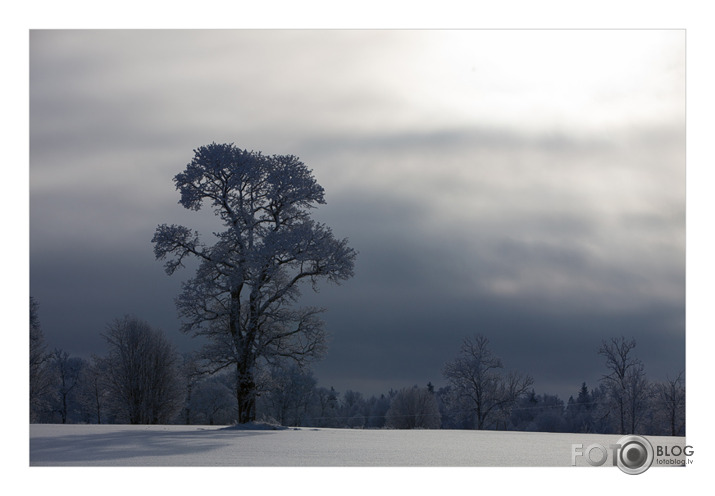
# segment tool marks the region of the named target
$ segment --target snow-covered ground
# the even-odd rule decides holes
[[[151,466],[298,467],[404,467],[415,466],[454,467],[568,467],[572,465],[572,444],[580,443],[585,447],[595,443],[605,446],[616,443],[622,436],[587,434],[566,434],[478,431],[424,430],[360,430],[303,428],[278,430],[229,428],[212,426],[55,425],[33,424],[30,428],[30,466]],[[650,444],[665,446],[685,446],[685,438],[649,437]],[[576,457],[577,465],[588,466],[583,457]]]

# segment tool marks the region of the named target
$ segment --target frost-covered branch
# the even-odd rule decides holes
[[[157,260],[163,260],[172,255],[174,256],[165,263],[165,271],[170,275],[174,273],[178,268],[183,267],[183,259],[188,256],[193,255],[206,260],[211,260],[203,251],[199,239],[198,232],[190,230],[183,226],[162,224],[158,226],[152,239],[152,243],[154,243],[154,252]]]

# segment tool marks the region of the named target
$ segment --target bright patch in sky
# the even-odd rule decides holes
[[[684,31],[616,31],[604,30],[582,31],[540,30],[506,31],[449,31],[426,34],[436,39],[424,55],[413,60],[417,71],[410,80],[417,89],[409,93],[414,102],[423,102],[425,107],[433,106],[441,116],[451,115],[458,116],[458,122],[475,124],[487,121],[495,125],[524,127],[543,131],[572,129],[591,130],[604,126],[625,127],[634,123],[648,121],[653,125],[683,121],[684,60],[677,46],[684,44]]]

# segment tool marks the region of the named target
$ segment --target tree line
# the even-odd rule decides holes
[[[635,341],[620,337],[604,341],[597,352],[604,358],[604,374],[598,384],[589,388],[585,382],[565,402],[556,395],[535,393],[532,376],[504,368],[502,361],[491,349],[485,335],[466,338],[456,357],[443,367],[444,387],[436,388],[431,384],[391,390],[379,395],[366,396],[355,390],[340,391],[319,385],[310,368],[290,361],[277,362],[256,375],[256,419],[274,425],[336,428],[452,429],[479,429],[525,431],[641,434],[685,436],[685,390],[683,374],[662,382],[648,382],[643,363],[634,355]],[[86,359],[75,357],[60,349],[48,350],[39,323],[37,301],[30,299],[30,421],[46,423],[93,423],[229,425],[238,421],[236,396],[237,378],[230,370],[214,373],[203,366],[198,353],[178,353],[163,333],[136,317],[126,316],[110,323],[105,330],[106,353]]]

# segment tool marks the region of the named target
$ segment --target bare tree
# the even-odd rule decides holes
[[[53,385],[52,377],[48,370],[49,363],[52,355],[46,351],[46,346],[39,319],[39,304],[34,298],[30,297],[30,349],[29,358],[30,422],[38,421],[43,412],[49,408],[49,394]]]
[[[683,376],[683,371],[674,379],[667,378],[664,383],[660,383],[655,386],[655,393],[654,400],[658,410],[665,418],[671,436],[681,436],[685,435],[685,386]]]
[[[80,390],[79,395],[87,422],[95,422],[100,425],[107,420],[105,416],[108,400],[108,391],[106,383],[107,374],[106,367],[106,362],[97,356],[93,356],[88,365],[83,369],[80,382]]]
[[[310,421],[312,424],[319,427],[337,427],[338,423],[337,416],[338,418],[339,407],[338,394],[332,387],[328,389],[324,387],[319,387],[315,389],[316,408],[317,406],[316,417]]]
[[[182,357],[181,371],[185,386],[185,402],[183,412],[184,421],[189,426],[192,422],[192,408],[194,404],[193,397],[194,392],[197,385],[201,380],[205,373],[201,366],[200,361],[197,357],[196,353],[184,353]]]
[[[268,392],[262,396],[264,408],[268,414],[282,425],[298,426],[303,424],[304,419],[308,416],[308,410],[315,393],[316,381],[311,370],[288,362],[272,368],[270,376],[272,380],[267,384]]]
[[[157,424],[170,422],[181,409],[183,400],[183,392],[179,370],[179,358],[173,347],[166,339],[163,333],[150,327],[147,323],[131,316],[127,316],[110,324],[104,336],[109,346],[109,353],[103,365],[107,373],[107,384],[120,420],[135,424]]]
[[[620,434],[634,433],[637,426],[647,406],[649,388],[645,376],[644,367],[641,361],[632,354],[636,344],[635,340],[622,337],[602,342],[599,352],[606,360],[606,366],[609,371],[601,380],[607,386],[613,409],[616,413]]]
[[[191,423],[203,423],[211,425],[218,424],[228,424],[235,421],[235,405],[231,386],[232,380],[224,374],[219,374],[204,379],[196,383],[190,401]]]
[[[643,364],[639,363],[628,371],[626,378],[626,392],[627,406],[626,411],[629,429],[629,433],[634,434],[637,432],[647,412],[650,412],[650,406],[653,396],[653,389],[646,377]]]
[[[53,411],[60,414],[61,423],[66,424],[68,420],[70,402],[74,403],[73,395],[78,388],[82,371],[85,367],[85,363],[82,359],[75,357],[70,357],[69,353],[58,348],[52,355],[51,369],[56,378],[57,382],[55,404]]]
[[[444,374],[453,387],[458,398],[466,400],[474,412],[477,429],[483,429],[492,425],[497,418],[507,415],[519,397],[527,392],[533,384],[533,380],[530,376],[516,372],[511,372],[505,375],[502,371],[503,367],[501,359],[494,355],[488,346],[489,340],[481,334],[474,337],[465,339],[458,357],[445,365]]]
[[[420,388],[415,386],[411,388],[406,388],[399,391],[391,401],[390,406],[386,414],[386,426],[391,428],[400,429],[436,429],[440,428],[441,422],[441,416],[435,394],[426,388]]]
[[[175,176],[174,181],[181,194],[180,204],[190,210],[200,210],[207,201],[226,229],[216,235],[215,245],[207,246],[200,241],[198,233],[182,226],[164,224],[157,227],[153,240],[156,259],[168,259],[164,269],[171,275],[182,266],[185,258],[192,257],[200,261],[195,277],[184,283],[177,304],[183,323],[182,331],[209,339],[203,355],[215,371],[232,367],[236,376],[236,394],[239,424],[255,420],[256,377],[262,365],[286,358],[302,363],[320,357],[325,351],[325,333],[319,315],[323,310],[311,307],[292,308],[300,295],[299,284],[308,281],[316,290],[318,281],[322,279],[337,283],[352,276],[355,253],[344,240],[336,239],[329,228],[310,219],[310,209],[325,203],[323,188],[315,181],[310,170],[295,156],[270,156],[239,149],[232,144],[213,144],[194,150],[194,157],[183,172]]]
[[[339,416],[341,420],[340,425],[352,428],[364,428],[369,411],[366,411],[367,407],[367,403],[361,392],[350,390],[346,390],[342,395],[339,410]]]

